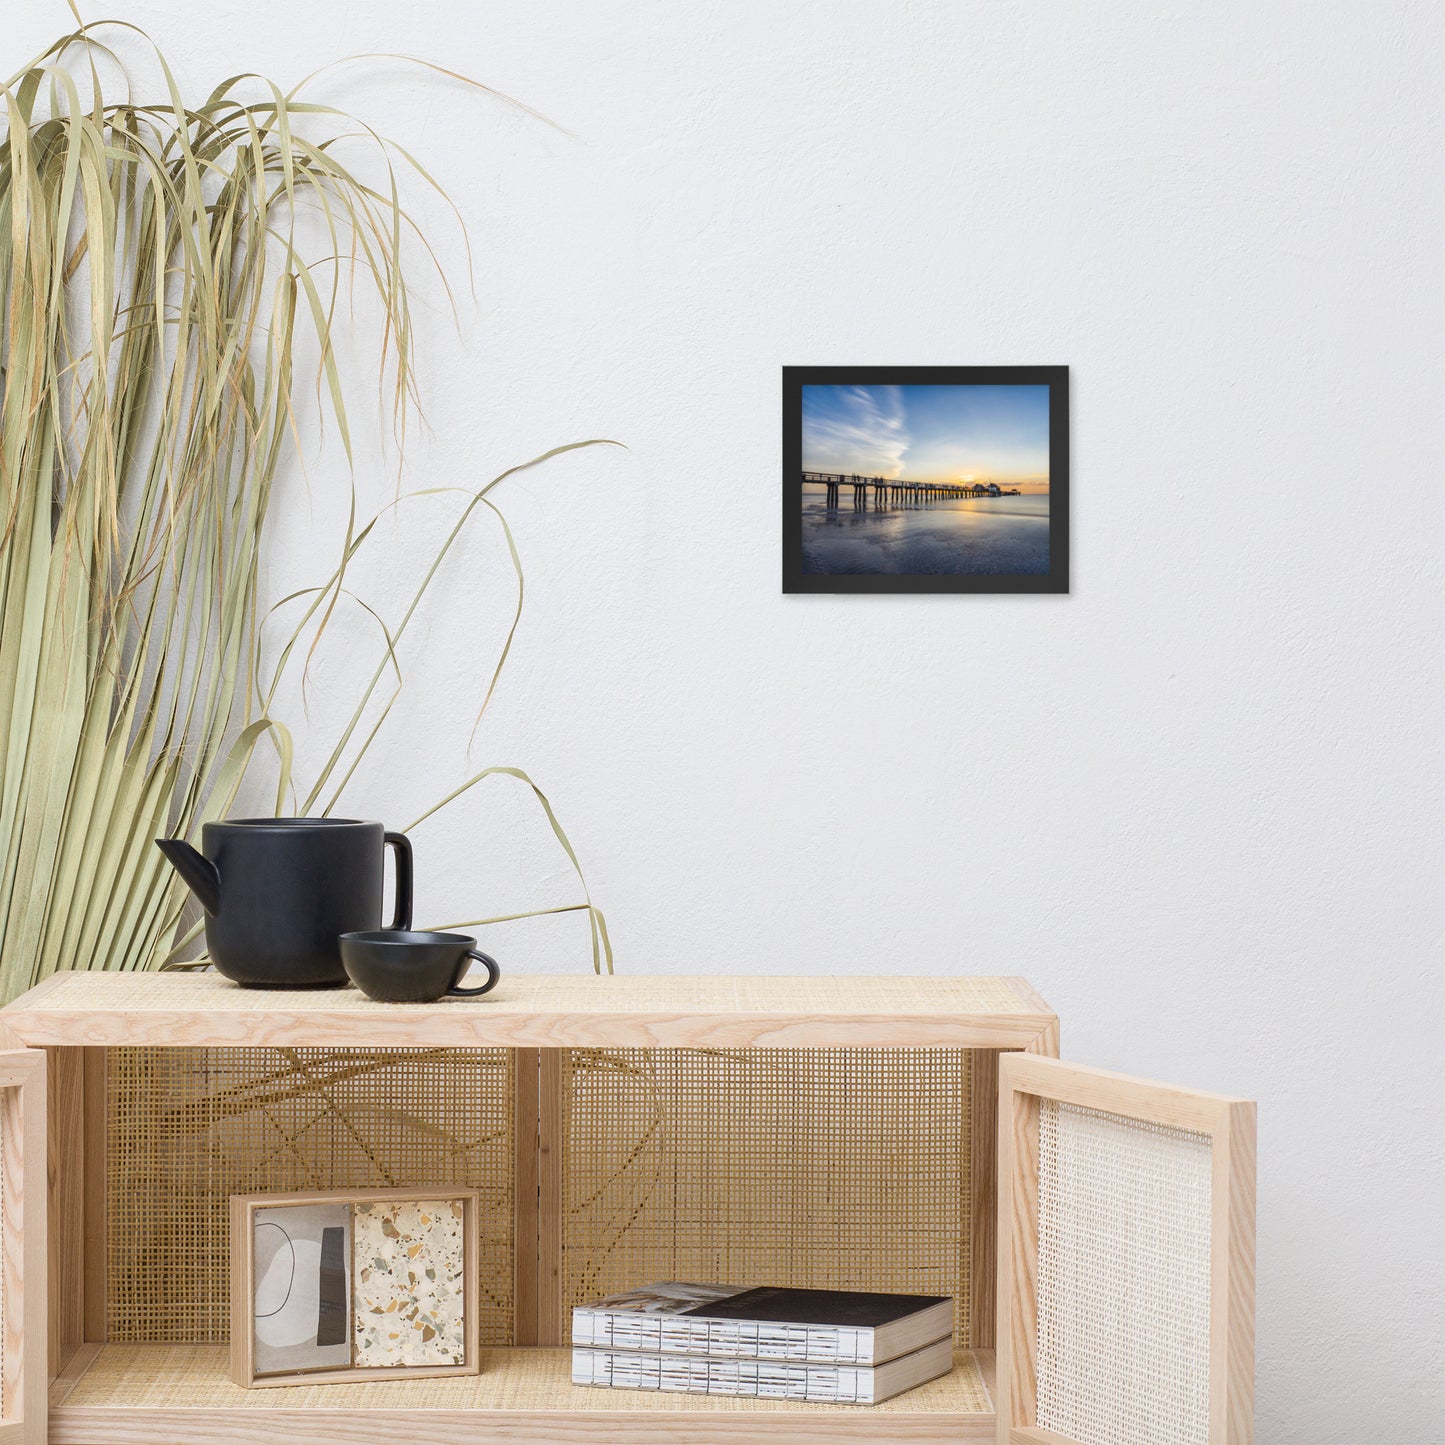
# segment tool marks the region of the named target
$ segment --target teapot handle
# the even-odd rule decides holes
[[[394,900],[394,918],[388,927],[392,930],[409,931],[412,926],[413,898],[413,873],[411,844],[404,833],[386,831],[384,835],[385,846],[395,850],[396,882]]]

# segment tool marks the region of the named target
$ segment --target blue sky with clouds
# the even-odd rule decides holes
[[[935,385],[880,386],[807,385],[802,388],[802,448],[804,469],[930,481],[994,481],[1032,491],[1048,490],[1049,388],[1043,386]]]

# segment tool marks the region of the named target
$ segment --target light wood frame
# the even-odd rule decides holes
[[[1074,1441],[1037,1426],[1039,1135],[1040,1102],[1049,1100],[1207,1135],[1212,1143],[1211,1224],[1209,1445],[1253,1445],[1256,1106],[1250,1101],[1177,1088],[1022,1053],[1001,1058],[999,1089],[999,1228],[997,1445],[1079,1445]]]
[[[0,1351],[0,1445],[43,1445],[47,1438],[48,1320],[48,1249],[47,1210],[48,1142],[46,1118],[46,1056],[38,1050],[0,1051],[0,1244],[0,1289],[3,1293],[3,1347]]]
[[[232,1196],[230,1203],[231,1295],[230,1358],[232,1380],[237,1384],[253,1388],[276,1386],[473,1375],[479,1371],[479,1280],[477,1268],[479,1195],[477,1190],[451,1185],[429,1187],[379,1190],[307,1191]],[[455,1365],[373,1367],[353,1366],[256,1376],[254,1368],[254,1215],[261,1209],[304,1205],[421,1202],[434,1200],[463,1201],[464,1287],[464,1363]],[[348,1300],[354,1284],[354,1254]]]

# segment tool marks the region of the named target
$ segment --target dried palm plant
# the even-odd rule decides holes
[[[0,832],[0,1002],[59,968],[136,969],[159,966],[186,942],[184,889],[151,841],[226,814],[259,747],[269,737],[280,760],[276,809],[330,807],[375,738],[389,703],[361,731],[364,702],[309,795],[295,796],[289,731],[270,712],[278,676],[261,685],[257,564],[277,470],[296,440],[297,361],[308,345],[319,352],[316,391],[349,460],[352,445],[332,324],[351,287],[372,292],[380,308],[384,405],[400,438],[416,399],[404,254],[429,254],[401,204],[399,175],[431,180],[403,151],[331,108],[247,75],[224,82],[201,105],[187,105],[159,50],[160,99],[133,99],[119,59],[88,24],[61,39],[3,85],[5,135],[0,140]],[[335,573],[315,590],[277,669],[289,664],[306,627],[315,635],[346,594],[346,568],[369,529],[342,538]],[[384,181],[373,184],[340,161],[337,140],[359,135],[374,144]],[[604,922],[589,900],[572,906],[589,914],[594,967],[612,966]],[[398,629],[384,632],[373,699],[421,592]],[[537,795],[562,846],[577,861],[545,799]],[[468,501],[465,516],[485,504],[493,481]],[[101,77],[121,75],[119,99]]]

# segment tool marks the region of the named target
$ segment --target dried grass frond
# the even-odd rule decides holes
[[[63,36],[0,89],[0,612],[0,1001],[62,967],[137,969],[158,966],[184,942],[185,892],[151,841],[227,814],[257,749],[269,738],[281,763],[277,810],[290,785],[291,734],[270,711],[276,681],[261,687],[257,587],[261,537],[279,467],[296,441],[297,357],[316,347],[315,386],[348,460],[353,444],[332,323],[351,290],[370,291],[379,304],[383,409],[402,443],[417,403],[412,306],[403,260],[415,250],[436,260],[401,202],[404,177],[441,190],[412,156],[338,110],[250,75],[229,78],[197,106],[187,103],[164,57],[133,25],[98,21]],[[146,40],[162,81],[159,100],[138,100],[102,24]],[[369,530],[349,524],[333,577],[316,590],[306,618],[315,639],[347,592],[346,567]],[[352,749],[357,714],[306,803],[351,779],[380,722]],[[385,182],[374,184],[339,160],[338,140],[359,134],[370,141]],[[395,663],[395,643],[436,571],[433,564],[396,635],[389,633],[370,696]],[[587,899],[595,968],[612,963],[603,920]],[[319,214],[328,246],[320,256],[306,248]],[[577,861],[545,798],[536,794],[569,857]],[[119,98],[109,98],[102,73],[120,69]]]

